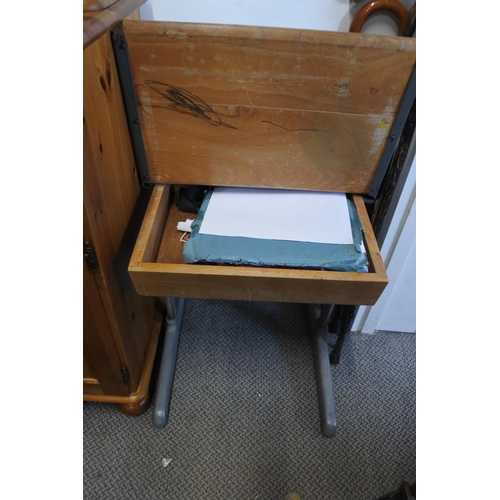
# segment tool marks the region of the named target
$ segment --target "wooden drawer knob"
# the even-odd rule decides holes
[[[383,10],[393,12],[397,17],[399,24],[399,35],[402,35],[408,19],[408,11],[404,5],[397,0],[373,0],[362,8],[355,16],[352,21],[349,31],[351,32],[360,33],[363,25],[369,17],[375,12]]]

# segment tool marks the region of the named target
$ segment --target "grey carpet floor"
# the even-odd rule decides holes
[[[324,438],[321,434],[311,343],[307,331],[307,319],[305,306],[289,304],[187,300],[185,306],[169,418],[166,428],[159,429],[152,426],[152,406],[141,417],[124,416],[113,404],[83,403],[83,499],[268,500],[374,500],[398,487],[402,480],[414,481],[416,477],[416,335],[406,333],[380,332],[371,336],[352,333],[347,336],[339,365],[331,368],[337,410],[338,428],[335,438]],[[173,459],[165,468],[162,464],[162,458]]]

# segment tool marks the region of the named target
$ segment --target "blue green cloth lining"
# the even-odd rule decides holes
[[[347,200],[353,238],[353,244],[329,244],[305,242],[261,239],[242,237],[219,236],[199,233],[202,222],[213,191],[208,191],[204,199],[196,218],[191,227],[192,231],[189,240],[184,244],[183,257],[186,263],[200,263],[223,264],[268,267],[286,267],[337,271],[360,272],[368,272],[368,260],[364,251],[362,233],[363,231],[359,217],[353,203]]]

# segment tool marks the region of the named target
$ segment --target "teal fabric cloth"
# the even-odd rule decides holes
[[[186,263],[204,263],[240,265],[266,267],[287,267],[324,270],[359,272],[368,272],[368,261],[363,249],[362,238],[362,227],[356,209],[351,201],[347,199],[354,244],[329,244],[236,237],[221,236],[198,233],[211,197],[212,192],[208,191],[192,226],[191,238],[184,244],[183,256]]]

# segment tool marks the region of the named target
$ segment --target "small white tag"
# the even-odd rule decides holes
[[[186,221],[182,222],[178,222],[177,226],[177,230],[185,232],[191,232],[191,226],[194,221],[188,218]]]

